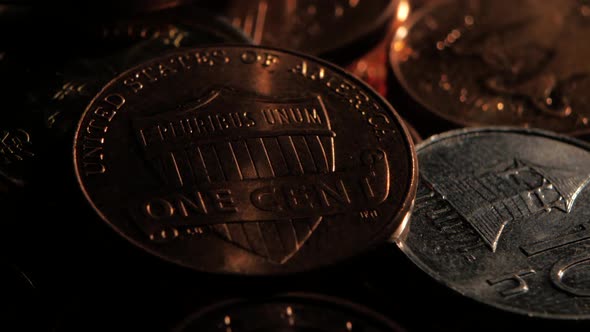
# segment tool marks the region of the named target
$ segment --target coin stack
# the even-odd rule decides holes
[[[84,1],[0,2],[0,89],[4,107],[0,119],[0,203],[5,237],[0,258],[2,331],[225,331],[486,331],[530,329],[588,331],[590,312],[590,145],[584,141],[590,137],[590,3],[582,0],[308,0],[210,1],[204,0]]]

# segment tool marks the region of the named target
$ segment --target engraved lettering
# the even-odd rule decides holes
[[[198,191],[191,195],[187,195],[178,193],[168,197],[159,197],[148,200],[142,205],[142,209],[147,216],[156,219],[160,219],[176,217],[181,217],[186,218],[195,215],[207,215],[209,212],[202,193]]]
[[[283,124],[294,124],[303,123],[319,125],[323,124],[322,120],[316,108],[311,109],[305,108],[282,108],[280,109],[276,108],[274,109],[266,109],[262,110],[263,118],[267,124],[273,125],[276,124],[282,125]]]
[[[163,243],[172,240],[182,237],[188,237],[197,236],[201,235],[205,233],[204,229],[200,227],[195,227],[183,228],[179,229],[174,227],[170,227],[168,226],[163,229],[153,232],[149,234],[149,238],[151,241]]]
[[[92,158],[96,157],[98,160],[102,160],[104,156],[102,153],[103,148],[101,146],[93,147],[89,147],[83,146],[83,150],[88,150],[83,153],[83,158],[86,159]]]
[[[249,195],[252,205],[257,208],[263,211],[278,212],[319,211],[324,210],[338,210],[353,205],[353,197],[360,201],[362,198],[362,187],[352,191],[351,187],[347,188],[344,180],[340,179],[334,179],[334,183],[330,184],[325,181],[311,181],[305,184],[286,184],[274,186],[267,186],[255,189]],[[367,199],[367,201],[372,202],[376,200],[376,195]],[[352,184],[356,183],[356,179]]]
[[[160,76],[165,77],[172,73],[176,73],[177,71],[177,70],[165,64],[160,63],[159,65],[158,63],[158,69]]]
[[[120,109],[125,103],[126,101],[124,97],[122,95],[118,94],[113,94],[106,96],[104,99],[105,102],[115,107],[116,110]]]
[[[563,279],[568,272],[568,270],[578,267],[584,268],[584,264],[586,269],[584,275],[586,280],[590,274],[588,265],[590,262],[590,253],[586,253],[572,257],[566,257],[556,262],[553,266],[550,272],[550,279],[555,286],[565,292],[577,296],[586,297],[590,297],[590,288],[582,288],[574,283],[573,285],[565,283]]]
[[[515,287],[502,290],[498,291],[502,296],[506,298],[521,295],[527,293],[529,289],[527,282],[522,278],[532,275],[536,273],[536,271],[532,269],[524,270],[514,274],[508,274],[495,279],[487,280],[487,281],[490,286],[494,286],[503,283],[511,282],[512,283],[516,283]]]
[[[110,122],[116,113],[116,111],[112,110],[107,110],[100,106],[97,106],[93,113],[99,117],[100,117]]]
[[[168,227],[167,229],[163,229],[157,232],[151,233],[148,238],[152,241],[157,242],[165,242],[174,239],[178,238],[180,234],[178,230],[177,229],[172,227]]]
[[[351,105],[367,120],[367,124],[372,128],[372,131],[380,142],[396,132],[390,126],[386,126],[390,121],[379,105],[368,95],[343,78],[336,76],[329,76],[324,68],[320,66],[316,66],[309,64],[305,60],[288,70],[293,73],[304,77],[311,80],[322,80],[329,89],[340,96]]]
[[[82,151],[82,164],[86,175],[104,174],[106,171],[106,166],[103,162],[104,157],[103,153],[104,134],[109,130],[109,124],[115,116],[118,110],[125,104],[126,100],[122,95],[114,93],[106,96],[101,101],[102,105],[96,106],[92,113],[92,117],[88,122],[84,131],[86,135],[83,136]]]
[[[246,64],[251,64],[256,62],[257,60],[257,54],[253,51],[246,51],[242,53],[240,57],[241,61]]]
[[[147,202],[144,206],[144,210],[146,214],[150,217],[155,219],[159,219],[168,218],[174,215],[175,209],[173,205],[169,202],[167,200],[158,198]]]
[[[88,143],[89,144],[84,146],[88,146],[92,145],[96,146],[96,144],[100,144],[99,145],[104,143],[104,138],[100,137],[95,137],[85,136],[84,139],[84,143]]]
[[[279,62],[279,56],[269,53],[265,53],[264,52],[262,64],[264,68],[269,67]]]
[[[368,122],[373,128],[374,132],[376,136],[381,137],[385,136],[388,132],[393,132],[392,128],[391,127],[391,122],[389,118],[383,114],[379,113],[376,114],[368,118]]]
[[[54,94],[53,99],[57,100],[61,100],[65,99],[68,95],[76,94],[80,94],[83,90],[86,84],[84,83],[70,82],[68,82],[63,85],[59,91]]]
[[[190,56],[186,55],[181,55],[176,58],[176,60],[181,66],[184,70],[188,70],[192,68],[191,67],[185,60],[190,60]],[[173,61],[172,59],[171,61]]]
[[[350,198],[347,192],[344,182],[341,180],[339,180],[334,189],[327,184],[323,182],[318,182],[317,189],[320,194],[321,199],[324,206],[330,206],[331,202],[330,198],[341,204],[350,204],[351,202]]]
[[[317,70],[312,70],[306,61],[303,61],[294,67],[289,69],[290,72],[301,75],[306,78],[310,79],[311,80],[323,80],[326,76],[326,72],[325,68],[321,67],[318,67]]]
[[[88,124],[86,128],[86,132],[89,134],[96,134],[94,133],[98,132],[101,134],[106,133],[108,129],[108,125],[105,123],[99,124],[101,123],[97,123],[97,120],[93,119],[91,119]]]
[[[134,93],[136,93],[143,89],[145,87],[144,86],[138,78],[140,78],[136,75],[135,77],[131,77],[124,80],[123,83],[125,85],[131,88]]]
[[[148,82],[153,83],[157,81],[158,81],[158,77],[154,76],[153,73],[154,69],[151,67],[146,67],[142,69],[141,70],[138,74],[139,75],[143,74],[144,77],[148,79]]]
[[[230,62],[230,58],[228,57],[226,52],[222,50],[213,50],[211,53],[211,57],[217,60],[218,61],[214,63],[228,63]]]
[[[359,213],[362,220],[373,220],[377,218],[378,218],[379,214],[377,210],[369,210],[367,211],[362,211]]]
[[[248,64],[260,63],[263,68],[268,68],[274,65],[279,62],[279,56],[274,54],[268,53],[258,54],[254,51],[249,50],[244,52],[240,55],[240,59],[243,63]]]
[[[22,129],[17,129],[13,131],[4,131],[0,133],[0,161],[6,165],[15,161],[20,161],[34,156],[32,149],[30,136],[29,133]]]
[[[104,174],[106,171],[106,167],[102,163],[94,162],[83,162],[83,167],[85,175]]]
[[[286,201],[289,206],[292,210],[303,209],[313,209],[314,205],[309,190],[306,186],[302,185],[301,186],[297,186],[289,188],[285,188],[285,193]]]
[[[221,63],[229,63],[230,59],[227,55],[225,51],[221,50],[214,50],[212,51],[198,52],[194,53],[194,57],[198,64],[202,64],[212,66]]]
[[[306,117],[308,123],[317,124],[322,124],[322,122],[321,118],[318,113],[316,109],[314,108],[310,114],[307,109],[305,109],[305,113]]]
[[[179,195],[178,200],[178,206],[182,216],[187,217],[189,216],[189,209],[200,214],[207,214],[207,209],[204,201],[202,196],[200,192],[196,192],[194,201],[183,195]]]
[[[218,190],[215,190],[210,193],[214,201],[214,205],[218,211],[223,212],[237,212],[238,210],[233,199],[231,190],[227,189],[222,189]]]
[[[283,211],[282,204],[280,201],[279,195],[276,194],[276,188],[272,187],[262,187],[264,188],[259,188],[253,191],[250,196],[250,199],[253,205],[259,209],[265,211]]]
[[[239,113],[234,112],[222,114],[210,114],[198,116],[189,115],[188,117],[165,122],[160,122],[148,127],[138,129],[143,143],[146,145],[152,142],[163,141],[189,135],[199,134],[200,135],[211,134],[224,131],[246,127],[252,127],[256,125],[256,119],[248,112]]]

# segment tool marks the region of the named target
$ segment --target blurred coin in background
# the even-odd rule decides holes
[[[413,145],[397,114],[377,93],[339,68],[312,57],[275,49],[220,46],[187,50],[149,61],[124,73],[107,85],[89,105],[77,130],[74,157],[79,182],[88,200],[100,216],[121,235],[139,247],[166,260],[201,271],[246,274],[275,274],[309,270],[345,260],[404,232],[415,189],[416,168]]]
[[[590,271],[588,267],[590,256],[587,241],[590,237],[588,222],[590,218],[590,196],[589,185],[590,146],[583,142],[543,131],[505,128],[484,128],[469,130],[459,130],[432,137],[417,146],[420,168],[420,183],[407,238],[400,240],[397,244],[415,264],[435,279],[463,295],[502,309],[530,316],[563,319],[585,319],[589,318]]]
[[[391,92],[390,100],[397,109],[406,110],[405,116],[411,121],[428,127],[429,132],[439,132],[447,128],[464,126],[507,125],[542,128],[573,135],[589,134],[590,99],[586,95],[590,88],[590,45],[586,42],[590,29],[590,8],[585,1],[483,0],[471,1],[453,0],[433,2],[425,7],[397,31],[390,48],[390,61],[398,88]]]
[[[410,2],[407,0],[400,0],[397,9],[396,13],[388,24],[384,37],[381,41],[365,54],[356,59],[345,67],[349,71],[369,84],[378,92],[383,96],[387,96],[389,67],[388,62],[388,50],[390,41],[396,30],[410,15]]]
[[[225,42],[246,43],[250,40],[228,23],[211,15],[193,13],[193,17],[200,20],[189,28],[187,23],[182,27],[156,20],[151,16],[142,21],[138,16],[133,21],[113,20],[101,22],[91,21],[69,34],[67,27],[73,24],[65,19],[58,24],[44,26],[42,20],[24,30],[23,35],[36,38],[13,39],[0,62],[0,84],[5,105],[0,116],[0,184],[6,184],[7,192],[1,195],[5,232],[12,234],[4,241],[7,248],[19,258],[35,278],[44,295],[56,310],[76,296],[93,281],[99,280],[103,283],[116,271],[123,272],[129,258],[135,262],[132,271],[140,270],[143,260],[123,241],[117,242],[117,238],[86,205],[76,183],[71,152],[75,127],[86,106],[103,86],[120,72],[145,60],[183,47]]]
[[[55,0],[51,1],[39,0],[10,0],[0,2],[0,9],[6,8],[13,12],[21,8],[28,8],[44,12],[47,14],[54,14],[59,12],[71,15],[91,15],[91,13],[102,16],[115,17],[123,15],[138,14],[166,9],[199,2],[208,2],[197,0],[127,0],[123,1],[109,0],[90,0],[86,1],[64,0]],[[0,10],[0,15],[5,11]]]
[[[74,28],[73,22],[65,21],[44,30],[43,19],[34,27],[29,27],[22,33],[27,37],[17,41],[0,58],[0,85],[6,93],[5,101],[10,108],[1,114],[0,141],[0,175],[17,185],[23,185],[28,178],[48,170],[36,163],[42,155],[47,155],[46,161],[54,159],[57,144],[67,148],[71,143],[74,127],[87,104],[105,83],[127,68],[148,59],[178,48],[219,43],[249,43],[249,39],[222,19],[205,12],[193,10],[183,17],[165,11],[131,19],[89,23],[80,27],[70,36],[68,27]],[[38,57],[39,49],[47,53],[42,62]],[[181,23],[172,24],[175,19]],[[70,158],[63,158],[64,164]]]
[[[351,1],[337,0],[320,1],[306,0],[292,1],[284,0],[272,1],[262,0],[260,1],[228,1],[225,7],[225,14],[235,26],[240,28],[251,37],[256,44],[271,46],[295,50],[314,55],[339,63],[347,63],[365,52],[379,42],[386,24],[393,18],[399,4],[399,0],[374,0],[370,1],[360,0]]]

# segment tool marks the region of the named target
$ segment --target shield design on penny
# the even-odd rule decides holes
[[[163,185],[183,191],[197,190],[213,186],[227,188],[221,195],[237,188],[247,186],[255,181],[270,180],[293,182],[299,177],[312,174],[326,174],[335,172],[334,151],[334,137],[327,111],[320,96],[308,96],[301,98],[271,99],[245,93],[223,89],[212,91],[199,100],[187,103],[172,111],[136,118],[133,122],[135,133],[147,161]],[[246,211],[228,210],[235,218],[227,222],[219,222],[204,227],[226,241],[275,263],[281,264],[293,257],[322,221],[322,216],[283,218],[258,220]],[[297,193],[287,193],[291,199],[284,204],[297,204]],[[243,213],[243,219],[235,221],[236,214]]]

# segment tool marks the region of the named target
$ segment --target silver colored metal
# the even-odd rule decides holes
[[[420,169],[420,179],[409,234],[397,244],[413,262],[438,281],[466,296],[502,309],[532,316],[563,319],[590,319],[590,167],[590,145],[581,141],[543,131],[499,127],[453,131],[432,137],[417,146]]]

